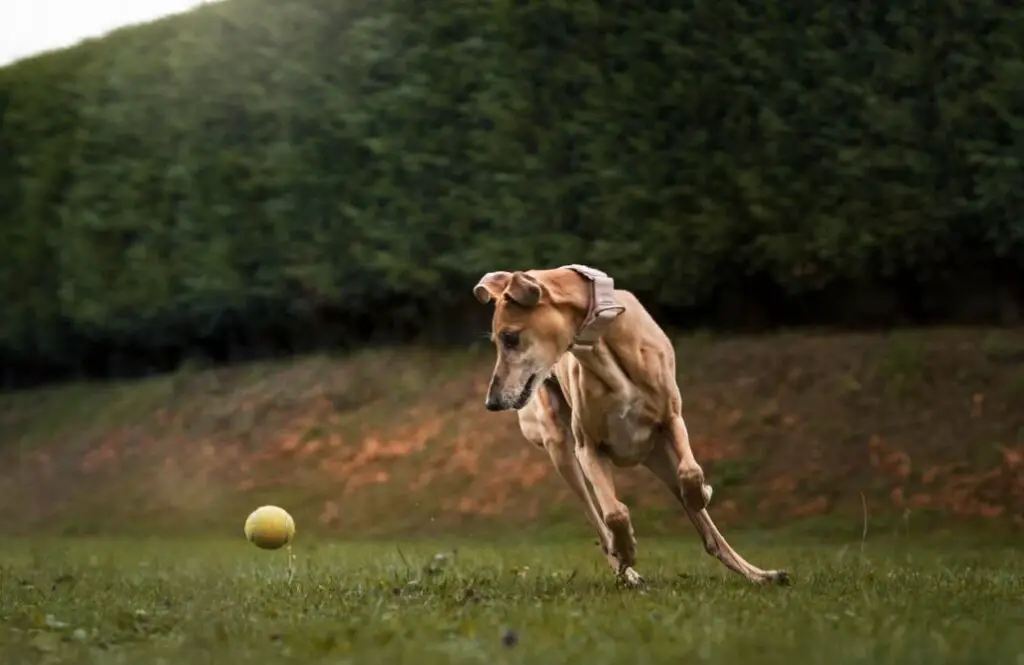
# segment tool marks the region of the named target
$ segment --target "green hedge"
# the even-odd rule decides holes
[[[704,0],[677,9],[667,2],[554,1],[550,3],[386,0],[230,0],[1,69],[0,284],[4,290],[0,344],[8,353],[58,357],[72,338],[175,346],[212,331],[227,314],[251,328],[287,320],[301,327],[324,307],[351,318],[441,320],[467,306],[468,288],[486,270],[581,261],[603,267],[662,310],[696,312],[711,324],[720,301],[790,312],[793,302],[820,306],[822,322],[851,303],[899,291],[949,316],[968,316],[972,299],[1013,300],[1024,275],[1024,8],[990,0],[933,3],[927,13],[908,0],[791,9],[796,3]]]

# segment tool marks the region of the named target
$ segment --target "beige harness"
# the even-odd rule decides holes
[[[617,302],[614,292],[614,280],[604,272],[584,265],[572,264],[561,267],[575,271],[591,284],[591,297],[587,314],[573,341],[570,351],[590,351],[607,330],[613,320],[617,318],[626,308]]]

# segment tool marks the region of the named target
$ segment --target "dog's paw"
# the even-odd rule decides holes
[[[683,501],[689,509],[697,511],[705,509],[710,502],[713,492],[712,487],[705,482],[704,472],[698,464],[690,467],[681,466],[678,470],[678,479]]]
[[[634,569],[631,567],[627,567],[619,572],[618,579],[622,585],[631,588],[637,588],[643,586],[645,582],[644,578]]]
[[[682,497],[686,506],[692,510],[697,511],[705,509],[709,504],[713,491],[710,485],[704,484],[702,475],[692,478],[687,482],[681,483]]]
[[[752,582],[759,585],[792,586],[792,581],[788,573],[784,570],[774,570],[770,571],[762,571],[758,576],[750,578]]]

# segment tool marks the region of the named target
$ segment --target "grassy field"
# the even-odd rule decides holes
[[[795,579],[793,587],[754,587],[725,571],[701,551],[694,538],[641,539],[641,572],[648,577],[647,589],[618,589],[587,539],[540,538],[513,543],[425,542],[297,542],[293,553],[260,551],[243,541],[71,539],[13,541],[0,546],[0,663],[164,663],[406,663],[671,663],[703,661],[721,663],[985,663],[1024,663],[1024,559],[1008,542],[892,537],[832,544],[777,532],[731,533],[734,545],[757,565],[786,567]]]
[[[1024,329],[911,331],[887,334],[787,334],[755,338],[691,336],[677,340],[681,391],[694,449],[716,491],[711,513],[736,548],[755,565],[789,570],[794,587],[753,587],[707,556],[669,495],[641,469],[617,473],[616,484],[637,525],[644,590],[617,589],[575,499],[544,454],[525,443],[513,414],[489,414],[481,403],[493,363],[493,350],[384,349],[339,358],[324,355],[223,368],[193,368],[141,381],[68,385],[0,396],[0,518],[7,529],[0,545],[0,664],[105,664],[468,663],[548,665],[618,663],[947,663],[1024,665],[1024,562],[1019,546],[1024,511]],[[241,537],[243,515],[266,502],[287,506],[299,523],[295,553],[258,551]]]

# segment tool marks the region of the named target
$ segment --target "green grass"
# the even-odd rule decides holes
[[[795,581],[791,588],[750,586],[702,553],[694,537],[641,538],[640,571],[649,578],[646,590],[618,589],[589,540],[540,537],[510,544],[469,542],[347,543],[297,541],[292,562],[287,551],[260,551],[243,541],[70,539],[7,541],[0,549],[0,662],[173,664],[222,663],[528,663],[532,665],[672,662],[761,663],[1021,663],[1024,658],[1024,559],[1013,546],[971,539],[895,538],[826,545],[809,537],[776,532],[730,533],[734,546],[757,565],[788,568]],[[502,643],[512,633],[517,644]]]

